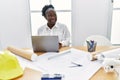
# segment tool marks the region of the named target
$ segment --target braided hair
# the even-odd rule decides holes
[[[53,5],[49,4],[51,5],[45,5],[42,9],[42,16],[46,17],[45,16],[46,11],[50,8],[54,9]]]

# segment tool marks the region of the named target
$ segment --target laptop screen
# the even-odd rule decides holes
[[[59,43],[58,36],[32,36],[32,41],[33,51],[36,52],[58,52],[59,50]]]

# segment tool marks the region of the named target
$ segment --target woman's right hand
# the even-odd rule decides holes
[[[59,43],[59,50],[62,46],[62,43]]]

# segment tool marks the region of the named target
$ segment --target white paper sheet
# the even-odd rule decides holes
[[[90,53],[85,52],[83,51],[77,50],[72,48],[72,49],[69,50],[69,53],[65,54],[67,53],[62,53],[65,55],[56,56],[56,59],[55,57],[52,59],[48,59],[49,57],[57,55],[54,53],[50,54],[48,53],[44,54],[39,57],[38,62],[40,64],[36,65],[41,68],[44,68],[45,72],[44,73],[54,74],[55,73],[59,73],[64,75],[65,76],[65,80],[89,80],[95,72],[99,70],[97,69],[100,69],[101,65],[102,64],[96,61],[93,62],[88,59],[88,57]],[[75,65],[71,63],[73,62],[79,64],[83,65],[80,67],[71,67],[71,66]]]
[[[118,56],[120,53],[120,48],[116,48],[118,49],[114,49],[107,51],[100,53],[102,54],[107,58],[116,58],[120,57],[120,56]]]

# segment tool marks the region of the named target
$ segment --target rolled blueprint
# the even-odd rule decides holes
[[[7,49],[8,50],[15,54],[20,56],[24,58],[29,60],[34,61],[37,59],[37,54],[36,54],[32,52],[27,51],[22,49],[17,48],[13,46],[8,46]]]
[[[119,53],[120,48],[118,47],[114,47],[116,48],[111,48],[105,49],[91,53],[90,57],[89,55],[90,60],[94,61],[95,60],[102,60],[106,57],[110,57],[108,58],[113,57],[117,57],[120,52]]]
[[[111,50],[110,50],[97,55],[96,56],[98,60],[104,60],[104,58],[111,58],[120,59],[120,55],[119,57],[120,53],[120,48],[117,49]]]

